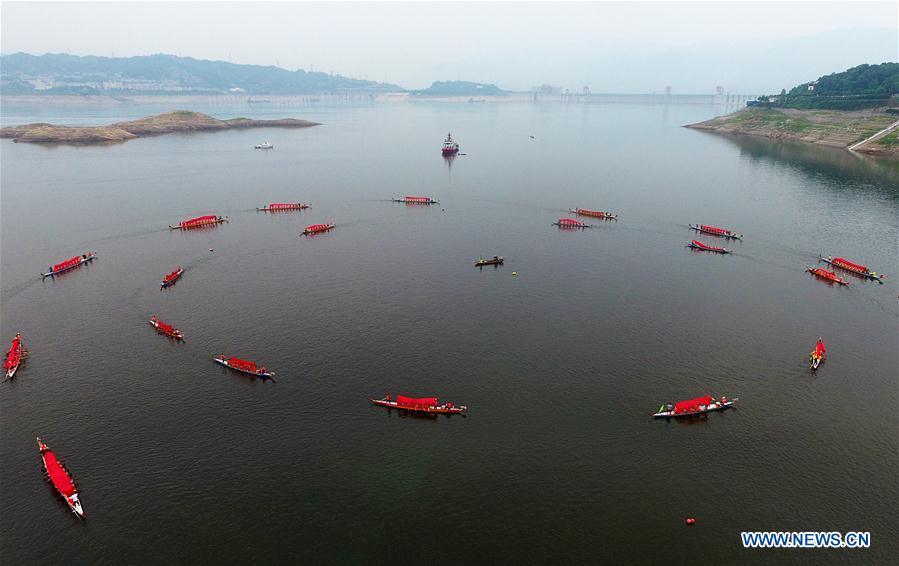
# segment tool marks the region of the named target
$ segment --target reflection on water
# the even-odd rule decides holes
[[[739,147],[743,156],[753,159],[781,164],[801,171],[805,174],[813,177],[824,176],[839,183],[845,182],[844,189],[854,189],[860,184],[865,185],[864,189],[878,191],[891,198],[899,199],[899,159],[855,153],[844,149],[799,142],[772,140],[758,136],[738,135],[725,135],[703,132],[720,137]]]

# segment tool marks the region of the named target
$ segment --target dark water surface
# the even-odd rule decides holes
[[[0,387],[0,555],[4,564],[295,562],[393,563],[756,562],[889,562],[897,556],[897,437],[897,232],[899,173],[894,163],[811,146],[715,136],[679,127],[715,115],[711,106],[408,103],[362,106],[193,108],[220,116],[295,116],[325,123],[313,129],[240,131],[147,138],[107,147],[43,147],[2,141],[2,335],[4,346],[20,330],[32,355],[15,380]],[[871,531],[872,548],[852,551],[744,551],[738,534],[743,530]],[[42,480],[35,436],[41,435],[78,477],[88,521],[78,522]],[[100,124],[170,109],[147,107],[3,109],[3,125],[39,120]],[[389,392],[445,399],[470,406],[468,417],[421,419],[370,406],[368,398]],[[661,402],[706,394],[740,397],[737,409],[684,423],[651,420]],[[849,287],[833,287],[802,271],[821,253],[852,258],[888,275],[884,286],[846,275]],[[694,222],[717,224],[746,234],[730,257],[689,252]],[[583,231],[561,231],[549,224],[577,206],[617,211],[621,218]],[[277,373],[277,383],[251,381],[211,363],[222,352],[263,362]],[[36,276],[49,265],[90,250],[100,259],[56,280]],[[183,234],[165,226],[207,212],[231,217],[227,225]],[[152,313],[177,325],[188,340],[176,345],[146,324]],[[311,210],[266,215],[253,209],[270,201],[311,201]],[[815,375],[805,359],[819,334],[828,344],[829,360]],[[467,153],[448,163],[439,154],[440,141],[450,129]],[[409,207],[386,200],[405,193],[436,196],[440,206]],[[330,234],[299,238],[303,225],[327,221],[339,225]],[[506,266],[479,270],[471,264],[480,255],[504,254]],[[180,263],[186,274],[173,288],[160,292],[159,279]],[[261,140],[275,143],[274,151],[253,151]]]

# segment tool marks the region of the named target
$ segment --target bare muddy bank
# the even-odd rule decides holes
[[[14,142],[88,144],[97,143],[122,142],[139,137],[179,132],[212,131],[240,128],[259,128],[266,127],[299,128],[315,126],[320,123],[290,118],[267,120],[258,120],[243,118],[220,120],[202,113],[186,111],[176,111],[136,120],[111,124],[107,126],[62,126],[45,123],[36,123],[0,128],[0,138],[12,138]]]
[[[897,116],[880,110],[849,111],[780,109],[774,108],[747,108],[731,114],[688,125],[684,127],[730,134],[744,134],[791,141],[796,141],[828,146],[846,148],[888,127],[897,120]],[[883,155],[899,156],[899,144],[895,143],[895,136],[891,134],[875,140],[856,150],[860,152]]]

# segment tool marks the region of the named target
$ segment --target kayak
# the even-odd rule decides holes
[[[86,263],[91,261],[96,258],[96,252],[89,252],[79,256],[75,256],[65,261],[48,268],[48,273],[42,273],[42,277],[55,276]]]
[[[848,285],[848,282],[841,278],[837,277],[834,272],[828,271],[822,268],[813,268],[807,265],[807,271],[818,277],[826,280],[832,283],[836,283],[842,285]]]
[[[724,254],[732,253],[731,251],[726,249],[722,247],[718,247],[710,246],[701,242],[697,240],[692,240],[691,243],[687,244],[688,248],[701,250]]]
[[[256,363],[231,357],[227,358],[223,355],[222,356],[213,358],[215,362],[235,371],[264,379],[274,378],[275,372],[268,371],[264,366],[257,368]]]
[[[62,496],[69,507],[79,518],[86,518],[80,501],[78,491],[70,474],[67,469],[57,458],[47,445],[43,443],[39,437],[36,438],[41,455],[44,468],[51,482],[58,493]]]
[[[438,404],[437,397],[419,398],[412,398],[398,395],[396,400],[391,400],[389,395],[381,399],[369,399],[373,404],[384,407],[414,412],[434,414],[460,414],[468,408],[465,406],[456,406],[451,403]]]

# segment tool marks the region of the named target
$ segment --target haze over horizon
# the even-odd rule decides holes
[[[349,77],[394,83],[409,89],[423,88],[438,80],[470,80],[521,91],[545,83],[577,91],[586,85],[594,92],[660,92],[670,85],[674,93],[710,93],[720,84],[728,92],[750,94],[773,92],[860,64],[898,60],[897,4],[893,2],[698,3],[694,2],[580,3],[251,3],[2,3],[2,53],[69,53],[74,55],[129,56],[163,53],[206,59],[338,73]]]

